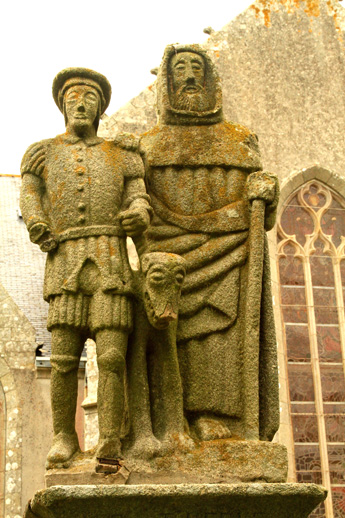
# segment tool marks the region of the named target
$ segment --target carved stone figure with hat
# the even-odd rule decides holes
[[[52,332],[51,377],[51,390],[54,436],[53,443],[47,459],[47,468],[66,467],[79,447],[75,426],[77,391],[77,373],[81,354],[86,338],[95,338],[99,371],[98,406],[100,437],[96,455],[100,459],[118,459],[121,455],[120,433],[124,404],[124,373],[128,334],[132,326],[132,305],[133,287],[126,246],[126,236],[140,236],[150,222],[150,206],[144,183],[144,169],[134,141],[128,137],[111,142],[98,137],[97,132],[100,117],[109,105],[112,87],[103,75],[85,68],[68,68],[58,74],[53,81],[53,97],[65,119],[66,133],[34,144],[28,148],[22,160],[21,169],[22,176],[21,209],[31,240],[47,253],[44,288],[44,299],[49,302],[48,329]]]

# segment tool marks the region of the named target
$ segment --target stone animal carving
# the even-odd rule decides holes
[[[157,253],[143,254],[141,261],[141,269],[135,276],[137,300],[133,333],[130,336],[127,357],[128,389],[129,401],[131,454],[143,458],[149,458],[155,455],[164,453],[175,447],[193,447],[193,441],[184,434],[183,395],[176,346],[176,326],[181,289],[185,276],[185,261],[177,254]]]

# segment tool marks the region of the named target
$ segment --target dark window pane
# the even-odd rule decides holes
[[[288,361],[310,361],[310,357],[309,332],[307,325],[293,325],[285,324],[285,331],[287,350],[287,357]]]
[[[293,402],[295,403],[291,403],[291,413],[315,414],[316,412],[316,408],[314,403],[313,403]]]
[[[321,465],[319,449],[319,445],[304,445],[296,444],[295,449],[296,471],[314,471],[321,472]]]
[[[345,387],[343,370],[342,365],[334,365],[320,364],[321,378],[321,382],[323,398],[324,401],[335,402],[341,402],[345,401]]]
[[[331,208],[325,212],[321,220],[321,226],[324,233],[332,236],[332,241],[337,248],[341,243],[341,237],[345,235],[345,209],[333,209]]]
[[[316,323],[319,324],[333,324],[337,325],[339,321],[338,320],[338,312],[337,308],[333,307],[314,307]]]
[[[318,431],[318,427],[317,422],[316,415],[312,415],[292,414],[292,422],[293,430],[294,442],[319,442]]]
[[[326,430],[327,442],[345,442],[345,415],[325,415],[325,424]]]
[[[328,454],[329,466],[331,482],[333,484],[345,484],[345,446],[333,445],[328,444],[327,446],[328,450]]]
[[[321,484],[322,486],[322,475],[321,471],[298,471],[296,472],[297,482],[302,483],[308,483]]]
[[[329,306],[335,307],[336,305],[336,299],[335,292],[334,288],[325,287],[321,288],[315,288],[314,286],[313,290],[314,304],[316,306],[330,307]]]
[[[345,487],[332,487],[332,498],[333,502],[334,518],[344,518],[345,516]]]
[[[311,368],[310,364],[301,365],[293,364],[288,364],[288,371],[290,394],[290,401],[314,401],[314,388]]]
[[[328,256],[323,255],[323,248],[324,246],[322,242],[318,241],[315,243],[316,249],[314,254],[310,258],[311,269],[312,277],[312,282],[313,286],[334,286],[334,278],[332,258]]]
[[[311,217],[305,209],[299,206],[296,206],[297,198],[292,203],[291,205],[287,206],[284,211],[281,218],[281,225],[284,231],[290,236],[295,235],[297,240],[300,244],[304,245],[306,240],[306,234],[312,234],[314,230],[314,225],[313,221]]]
[[[300,258],[296,258],[292,255],[289,254],[284,257],[280,257],[279,261],[280,281],[281,285],[296,285],[300,286],[304,285],[304,275],[303,264]],[[285,247],[285,251],[287,254],[286,249],[287,247]]]
[[[293,323],[306,323],[308,322],[308,318],[307,307],[305,306],[282,306],[282,307],[284,322]]]
[[[341,362],[342,358],[340,336],[339,328],[335,326],[317,326],[317,336],[318,346],[319,358],[321,362]]]
[[[281,301],[282,305],[306,305],[305,290],[304,285],[303,287],[289,286],[281,286]]]
[[[332,403],[324,402],[324,413],[327,414],[345,414],[345,404],[341,403]]]

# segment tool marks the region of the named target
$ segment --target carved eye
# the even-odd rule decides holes
[[[165,277],[163,273],[159,272],[153,272],[150,276],[150,281],[154,283],[162,283],[165,281]]]

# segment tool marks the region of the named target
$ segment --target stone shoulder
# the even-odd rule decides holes
[[[29,173],[41,176],[45,166],[46,152],[48,146],[54,139],[46,139],[35,143],[29,146],[24,155],[21,164],[20,169],[22,177],[25,173]]]
[[[134,135],[129,133],[124,132],[116,135],[114,139],[113,138],[113,143],[117,146],[125,150],[129,151],[138,152],[139,150],[139,142],[140,142],[139,138]]]

